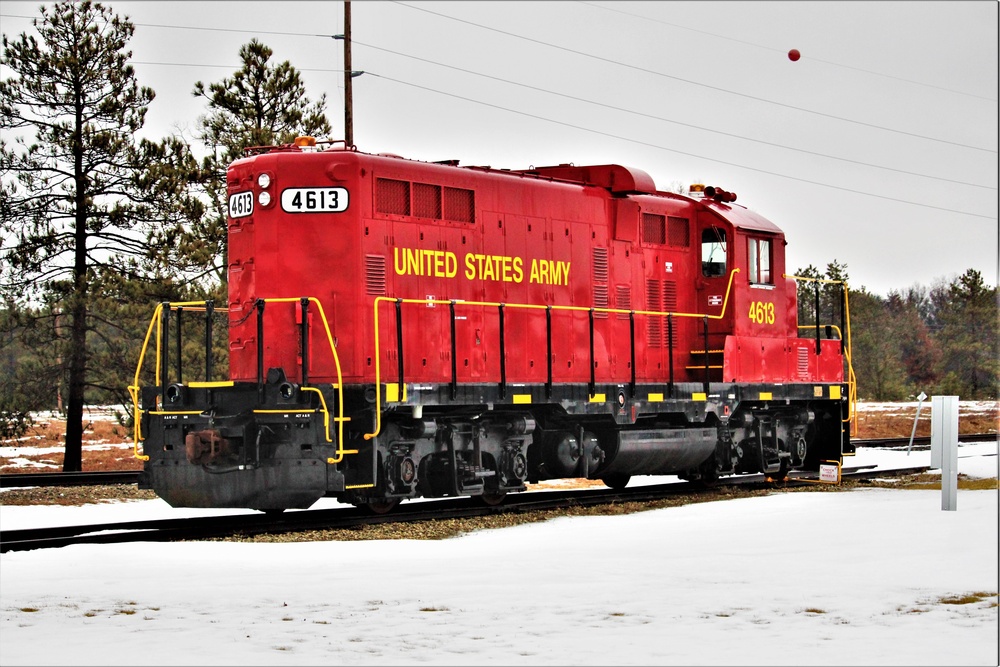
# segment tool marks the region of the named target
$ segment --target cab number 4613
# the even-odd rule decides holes
[[[754,322],[760,324],[774,324],[775,320],[775,310],[774,303],[755,301],[750,303],[749,312],[749,319]]]
[[[341,187],[313,187],[309,188],[288,188],[281,192],[281,206],[284,211],[290,213],[333,213],[345,211],[348,207],[349,197],[348,189]]]

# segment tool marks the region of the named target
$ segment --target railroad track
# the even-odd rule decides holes
[[[68,486],[84,486],[126,484],[137,484],[140,471],[65,472],[27,473],[10,473],[0,474],[0,488]]]
[[[140,471],[75,472],[17,473],[0,474],[0,488],[55,486],[79,486],[129,484],[137,484]],[[910,438],[883,438],[879,439],[852,440],[855,447],[872,447],[895,448],[910,446]],[[978,434],[961,435],[960,440],[967,443],[997,441],[1000,436],[996,433],[982,433]],[[913,439],[913,446],[919,448],[930,447],[930,437],[918,437]]]
[[[709,489],[695,483],[684,482],[636,487],[619,491],[604,489],[547,490],[510,495],[500,506],[487,506],[469,498],[453,498],[404,504],[388,514],[378,516],[354,507],[290,512],[279,515],[249,513],[244,515],[139,521],[0,531],[0,552],[62,547],[77,544],[103,544],[146,541],[163,542],[302,531],[341,529],[380,523],[400,523],[485,516],[503,513],[518,513],[630,502],[649,502],[683,495],[733,487],[766,489],[807,486],[816,482],[795,472],[782,483],[769,482],[762,474],[722,480]],[[925,472],[928,466],[879,470],[876,465],[843,469],[842,478],[855,480]]]

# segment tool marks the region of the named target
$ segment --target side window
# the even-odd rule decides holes
[[[724,229],[716,227],[711,227],[703,230],[701,247],[702,267],[703,275],[707,277],[716,277],[725,275],[726,271],[727,252],[726,233]]]
[[[749,255],[748,259],[749,281],[755,284],[773,284],[771,269],[771,242],[769,239],[757,238],[750,238],[748,241],[748,249]]]

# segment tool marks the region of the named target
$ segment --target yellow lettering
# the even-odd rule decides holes
[[[401,263],[400,258],[400,248],[394,246],[393,250],[394,262],[394,270],[397,275],[401,275],[405,274],[405,265]]]
[[[467,280],[471,280],[475,279],[476,274],[475,267],[475,255],[471,253],[467,253],[465,256],[465,270],[464,275]]]
[[[519,257],[515,257],[513,261],[514,269],[514,283],[521,283],[523,279],[523,260]]]
[[[558,273],[561,274],[561,278],[559,284],[568,286],[568,278],[570,266],[570,262],[557,262],[558,269]]]
[[[531,269],[530,273],[529,282],[532,283],[539,283],[538,260],[532,259]]]

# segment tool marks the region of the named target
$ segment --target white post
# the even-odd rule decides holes
[[[931,467],[941,468],[942,500],[942,510],[953,511],[957,510],[957,473],[958,416],[959,396],[932,396],[931,452]]]
[[[907,449],[907,457],[910,454],[921,410],[922,404],[927,397],[925,393],[921,391],[917,398],[918,398],[918,404],[909,442]]]

